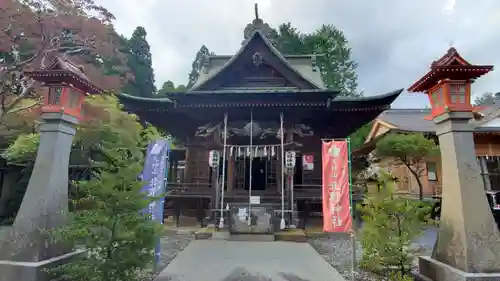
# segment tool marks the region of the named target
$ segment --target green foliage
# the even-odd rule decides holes
[[[494,94],[490,92],[487,92],[475,98],[474,103],[475,105],[480,106],[484,106],[491,105],[495,103],[495,98]]]
[[[186,86],[182,85],[178,85],[177,88],[175,85],[171,80],[164,82],[161,89],[158,91],[158,95],[163,96],[165,96],[169,94],[169,93],[178,92],[186,92],[187,90]]]
[[[319,29],[314,32],[309,34],[301,33],[289,23],[280,25],[276,42],[276,47],[284,54],[290,55],[309,54],[318,54],[317,62],[323,79],[327,88],[339,90],[343,96],[361,96],[362,93],[357,92],[357,76],[356,71],[357,65],[351,58],[351,50],[348,46],[348,42],[343,33],[332,25],[322,25]]]
[[[407,167],[414,176],[419,186],[419,196],[422,201],[423,198],[423,188],[420,178],[426,170],[425,163],[426,157],[439,155],[439,148],[433,140],[426,138],[422,133],[411,133],[407,134],[395,133],[391,133],[384,137],[379,141],[377,143],[375,153],[378,158],[393,159],[397,165],[403,165]]]
[[[388,174],[383,174],[380,178],[380,183],[382,187],[379,193],[369,194],[365,200],[363,205],[358,206],[363,216],[364,226],[361,233],[361,241],[363,248],[363,254],[361,262],[361,266],[369,270],[379,273],[383,272],[387,269],[393,270],[396,269],[403,275],[407,274],[411,268],[411,264],[419,250],[412,244],[423,232],[429,221],[428,214],[430,211],[430,207],[422,204],[418,201],[397,197],[394,193],[394,183]],[[391,280],[406,280],[404,279],[388,279]]]
[[[202,45],[199,51],[196,53],[195,58],[192,64],[192,69],[190,73],[189,74],[188,82],[186,87],[189,89],[195,84],[199,76],[199,74],[203,66],[203,61],[206,56],[214,56],[215,54],[208,49],[205,45]]]
[[[118,147],[131,158],[141,162],[145,148],[150,141],[164,136],[157,129],[149,124],[142,126],[135,115],[122,111],[117,98],[112,95],[90,97],[86,102],[85,108],[88,115],[94,117],[79,125],[73,144],[73,148],[70,160],[70,165],[77,165],[85,167],[87,172],[98,172],[99,168],[114,162],[113,158],[109,158],[107,154],[102,152],[114,149]],[[12,194],[9,198],[9,206],[0,216],[5,217],[12,217],[17,212],[23,197],[35,158],[40,138],[38,134],[20,134],[2,155],[9,163],[25,166],[22,174],[23,178],[17,182],[15,186],[16,194]]]
[[[372,126],[372,122],[369,123],[363,126],[350,135],[350,145],[352,150],[353,150],[363,145],[367,137],[371,130]]]
[[[390,281],[413,281],[414,279],[412,276],[408,275],[404,275],[399,272],[390,272],[387,277],[387,280]]]
[[[140,191],[144,183],[137,179],[142,169],[142,155],[131,157],[130,152],[122,148],[123,143],[118,141],[115,147],[101,150],[108,160],[105,166],[97,171],[92,180],[75,182],[79,197],[72,201],[74,211],[68,214],[69,220],[67,225],[54,231],[52,235],[55,241],[68,243],[78,248],[86,249],[89,254],[81,257],[54,269],[51,273],[59,276],[66,280],[94,281],[108,281],[139,280],[144,273],[154,262],[154,249],[162,228],[160,223],[151,220],[150,216],[143,213],[150,203],[159,199],[149,197]]]
[[[152,67],[152,58],[149,44],[146,38],[147,33],[143,27],[140,26],[136,28],[131,37],[127,42],[128,49],[127,60],[127,64],[131,70],[134,76],[134,79],[128,81],[123,90],[128,94],[138,96],[151,96],[156,92],[154,74]]]
[[[40,140],[40,135],[37,133],[32,133],[30,134],[23,134],[17,137],[17,139],[2,153],[2,157],[11,163],[17,164],[21,164],[26,163],[26,159],[34,159]]]
[[[111,95],[104,95],[91,97],[87,101],[86,107],[92,117],[79,125],[73,144],[74,149],[72,153],[80,154],[88,159],[88,163],[96,164],[95,163],[103,160],[102,155],[97,152],[101,149],[110,149],[116,147],[116,143],[121,143],[123,148],[128,150],[132,156],[143,155],[143,149],[151,140],[163,137],[157,129],[149,124],[142,126],[138,121],[136,116],[128,113],[121,110],[122,107],[115,96]],[[39,133],[23,134],[18,137],[13,144],[1,155],[11,163],[21,164],[35,161],[36,152],[39,142]],[[82,163],[70,163],[73,164],[84,164]]]

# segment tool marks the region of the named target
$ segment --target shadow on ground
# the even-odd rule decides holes
[[[275,281],[271,278],[258,273],[253,273],[242,267],[239,267],[230,272],[229,275],[222,279],[221,281]],[[293,274],[283,273],[279,273],[280,277],[283,278],[283,281],[313,281],[306,279],[300,278]],[[172,276],[168,276],[161,280],[164,281],[183,281],[177,277]]]

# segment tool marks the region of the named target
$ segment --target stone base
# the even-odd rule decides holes
[[[86,252],[82,250],[78,250],[73,252],[63,255],[46,260],[38,262],[20,262],[14,261],[0,260],[0,281],[11,281],[15,280],[30,281],[46,281],[51,280],[46,270],[60,265],[81,254]]]
[[[500,281],[500,273],[468,273],[452,267],[448,265],[438,261],[430,257],[419,257],[419,272],[414,274],[414,279],[421,281]]]

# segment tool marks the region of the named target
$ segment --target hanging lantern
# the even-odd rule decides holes
[[[285,167],[288,168],[294,168],[295,166],[296,159],[296,155],[295,151],[287,151],[285,154]]]
[[[209,153],[209,166],[213,168],[214,168],[218,167],[220,158],[220,154],[219,151],[215,150],[211,150]]]

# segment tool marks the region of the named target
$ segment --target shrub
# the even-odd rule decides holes
[[[389,270],[397,269],[401,276],[406,275],[411,268],[411,264],[417,253],[418,249],[412,246],[412,242],[422,234],[426,226],[430,221],[428,217],[429,211],[429,206],[418,201],[402,198],[394,195],[394,183],[387,174],[380,176],[380,183],[382,187],[379,193],[371,194],[366,198],[364,204],[360,208],[364,222],[364,227],[361,233],[361,241],[363,248],[363,255],[361,261],[361,266],[369,270],[380,274]]]

